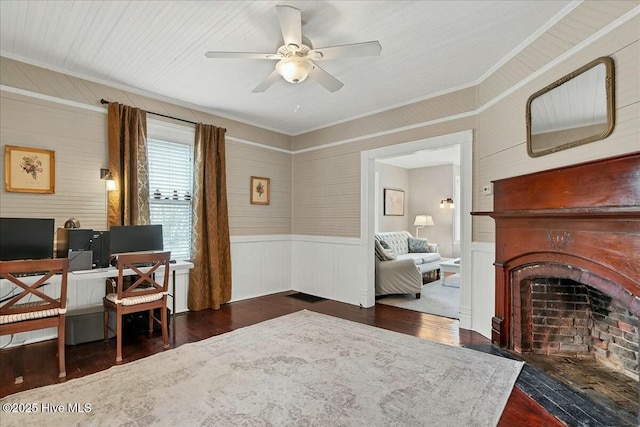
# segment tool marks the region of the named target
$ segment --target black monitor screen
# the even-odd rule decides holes
[[[5,261],[11,260],[34,259],[42,259],[53,258],[54,226],[54,219],[14,218],[0,218],[0,260]]]
[[[112,255],[122,253],[159,250],[163,250],[163,246],[162,225],[137,225],[133,226],[112,226],[110,229],[110,251]]]

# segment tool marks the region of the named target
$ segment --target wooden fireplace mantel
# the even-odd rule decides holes
[[[495,284],[496,288],[495,313],[492,323],[492,341],[502,347],[513,348],[512,316],[514,307],[519,304],[513,297],[515,281],[532,275],[543,276],[551,272],[562,272],[573,279],[597,288],[614,298],[632,312],[640,315],[640,152],[494,181],[494,210],[490,212],[473,212],[472,215],[486,215],[494,218],[496,225]],[[570,268],[555,268],[560,265]]]

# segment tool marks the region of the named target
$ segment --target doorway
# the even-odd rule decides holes
[[[457,207],[460,213],[460,242],[459,253],[461,261],[460,282],[460,326],[464,328],[471,328],[471,300],[470,275],[471,241],[471,218],[470,214],[472,201],[472,151],[473,133],[471,129],[459,132],[425,139],[361,152],[361,234],[362,238],[361,253],[361,258],[366,271],[362,292],[363,299],[361,305],[369,308],[375,304],[375,294],[374,257],[373,244],[375,229],[376,201],[379,196],[376,192],[376,183],[375,164],[376,160],[381,160],[402,156],[408,156],[424,150],[440,149],[459,144],[460,148],[460,199]]]

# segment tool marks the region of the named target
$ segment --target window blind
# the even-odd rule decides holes
[[[152,224],[163,224],[164,250],[170,250],[172,259],[190,259],[192,206],[191,201],[193,189],[193,175],[192,146],[187,144],[163,141],[155,139],[148,139],[149,182],[150,202],[150,219]]]

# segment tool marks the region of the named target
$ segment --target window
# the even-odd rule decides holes
[[[164,250],[170,250],[172,259],[190,259],[193,180],[193,145],[188,143],[168,141],[156,138],[157,132],[151,132],[153,126],[149,126],[148,150],[149,172],[150,224],[162,224],[163,228]],[[156,131],[163,126],[156,126]]]

